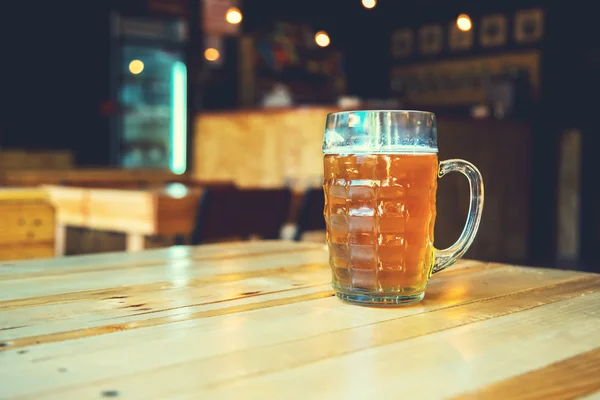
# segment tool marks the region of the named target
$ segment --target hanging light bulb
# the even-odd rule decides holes
[[[472,29],[472,23],[470,17],[466,14],[460,14],[457,19],[456,24],[460,31],[466,32]]]
[[[315,37],[315,41],[318,46],[323,47],[327,47],[330,43],[330,39],[328,34],[324,31],[320,31],[316,33]]]
[[[136,60],[132,60],[129,64],[129,70],[132,74],[136,75],[141,73],[144,69],[144,64],[141,60],[135,59]]]
[[[232,8],[229,8],[226,14],[226,21],[231,24],[235,25],[240,23],[241,22],[243,17],[242,16],[241,12],[238,8],[234,7],[230,7]]]
[[[217,61],[220,57],[220,53],[217,49],[213,48],[207,48],[204,53],[204,56],[206,60],[212,62]]]
[[[376,0],[362,0],[362,4],[364,8],[368,9],[372,9],[376,6],[377,2]]]

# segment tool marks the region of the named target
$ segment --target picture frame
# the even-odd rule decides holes
[[[455,51],[465,51],[471,49],[473,46],[473,29],[469,29],[468,31],[463,31],[458,28],[456,21],[454,21],[449,24],[449,30],[448,43],[450,50]]]
[[[520,10],[515,13],[514,36],[516,42],[521,44],[532,43],[536,42],[542,39],[544,32],[544,14],[542,9],[538,8],[532,8],[534,9]]]
[[[481,21],[480,33],[479,37],[481,45],[486,48],[502,46],[506,44],[507,40],[507,17],[501,14],[494,14],[492,15],[484,16]]]
[[[443,30],[441,26],[436,24],[429,24],[431,25],[426,25],[420,28],[419,33],[419,49],[421,54],[427,55],[438,54],[442,51],[443,47]]]
[[[391,40],[391,53],[394,58],[405,58],[410,56],[413,52],[414,34],[413,30],[405,28],[406,29],[400,29],[393,32]]]

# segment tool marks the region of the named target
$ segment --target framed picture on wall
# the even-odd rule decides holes
[[[514,33],[515,40],[519,43],[531,43],[539,41],[543,37],[544,23],[544,19],[543,10],[538,8],[525,10],[518,10],[515,16]]]
[[[507,20],[505,16],[501,14],[494,14],[482,18],[480,32],[480,43],[482,46],[487,48],[505,45],[507,40]]]
[[[437,54],[441,52],[443,47],[443,30],[441,26],[437,25],[426,25],[421,27],[419,31],[419,49],[421,54],[429,55],[433,54]]]
[[[449,36],[448,40],[449,48],[454,51],[462,51],[467,50],[472,48],[473,44],[473,30],[463,31],[459,29],[455,21],[452,21],[449,26]]]
[[[413,30],[409,29],[400,29],[393,32],[391,40],[391,53],[394,58],[405,58],[410,56],[413,52],[414,34]]]

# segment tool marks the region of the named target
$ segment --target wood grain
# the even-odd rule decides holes
[[[548,400],[565,400],[581,398],[581,396],[588,395],[600,390],[600,349],[596,349],[556,362],[540,369],[519,375],[491,385],[481,390],[456,397],[455,400],[488,399],[503,399],[526,400],[542,398]]]
[[[0,303],[0,398],[21,399],[97,398],[108,392],[126,399],[230,399],[244,394],[243,398],[388,398],[407,393],[416,398],[564,398],[595,395],[600,364],[600,275],[467,261],[432,277],[424,300],[415,306],[384,309],[348,305],[333,297],[324,246],[272,241],[205,246],[128,254],[54,259],[49,265],[29,261],[15,267],[0,265],[0,293],[6,299]]]

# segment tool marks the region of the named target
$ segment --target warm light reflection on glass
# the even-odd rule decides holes
[[[207,48],[204,53],[204,56],[206,60],[213,62],[219,59],[220,55],[219,51],[217,49],[213,48]]]
[[[462,14],[460,15],[459,15],[456,22],[457,26],[460,30],[465,32],[470,30],[472,27],[472,23],[470,17],[466,14]]]
[[[129,64],[129,71],[133,74],[140,74],[144,69],[144,64],[141,60],[135,59],[136,60],[132,60]]]
[[[362,4],[364,8],[370,9],[374,8],[376,6],[377,2],[376,0],[362,0]]]
[[[318,46],[323,47],[327,47],[330,43],[330,39],[328,35],[325,31],[319,31],[315,36],[315,41]]]
[[[231,24],[239,24],[242,20],[242,15],[239,9],[235,7],[230,7],[232,8],[229,8],[226,14],[226,21]]]

